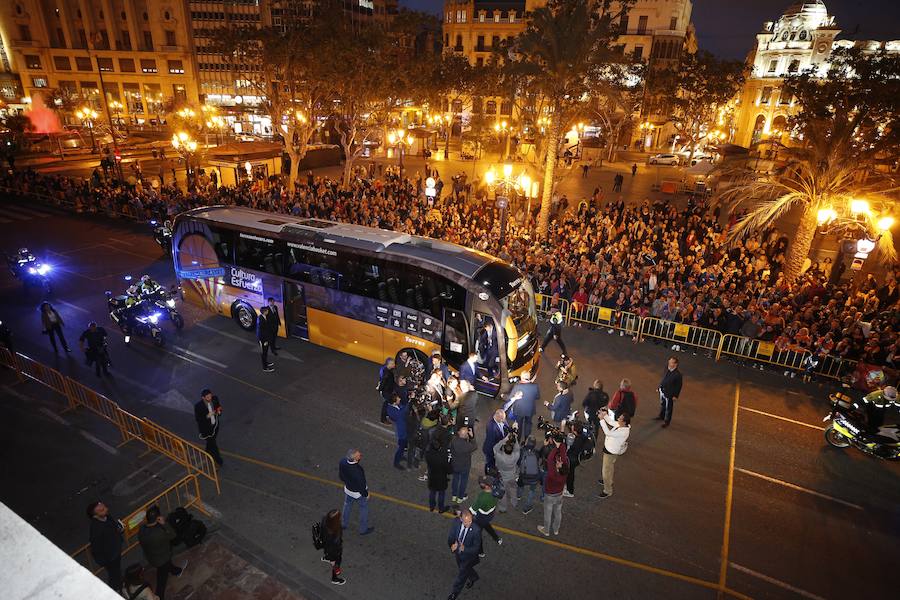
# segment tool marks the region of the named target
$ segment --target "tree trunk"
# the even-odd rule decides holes
[[[784,276],[786,283],[795,283],[808,256],[817,227],[817,212],[812,205],[807,205],[802,215],[796,232],[789,246],[784,267]]]
[[[537,237],[541,239],[545,238],[548,232],[550,212],[554,190],[554,179],[557,162],[558,147],[561,134],[560,130],[561,124],[558,110],[551,113],[551,120],[549,124],[549,133],[545,141],[547,145],[542,198],[536,233]]]
[[[449,159],[449,150],[450,140],[452,133],[453,124],[455,117],[451,112],[451,114],[447,128],[445,140],[444,158],[445,160]]]

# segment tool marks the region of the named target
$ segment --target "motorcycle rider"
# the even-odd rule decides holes
[[[156,282],[150,278],[150,276],[145,274],[141,277],[140,290],[140,295],[146,297],[154,294],[160,290],[161,286]]]
[[[105,375],[109,376],[108,368],[109,364],[107,345],[107,339],[108,335],[104,328],[98,326],[95,321],[91,321],[86,329],[79,338],[79,348],[85,353],[86,359],[86,363],[89,367],[92,363],[95,365],[95,372],[98,377],[101,376],[101,369]]]
[[[891,407],[900,407],[900,402],[898,402],[898,392],[896,388],[892,386],[886,386],[885,388],[876,391],[864,396],[857,406],[865,416],[867,433],[877,433],[884,422],[887,409]]]
[[[21,278],[28,266],[32,263],[36,262],[36,258],[26,247],[21,247],[13,258],[7,257],[7,261],[10,269],[16,277]]]

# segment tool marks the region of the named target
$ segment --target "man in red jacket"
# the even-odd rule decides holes
[[[550,437],[547,443],[554,445],[547,459],[547,471],[544,486],[545,493],[544,502],[544,524],[537,527],[544,536],[558,535],[562,516],[562,510],[563,492],[570,466],[566,450],[565,439],[561,437]]]

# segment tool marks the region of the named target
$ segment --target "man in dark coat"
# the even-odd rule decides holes
[[[277,351],[280,349],[277,345],[277,339],[281,326],[281,321],[277,305],[273,297],[269,297],[267,300],[267,305],[269,309],[269,316],[274,324],[275,336],[272,341],[271,348],[273,354],[277,356]]]
[[[97,501],[87,505],[87,515],[90,520],[90,548],[92,556],[95,562],[106,569],[108,584],[116,593],[120,593],[122,588],[121,555],[123,540],[122,533],[124,529],[122,523],[110,514],[107,506],[103,502]]]
[[[659,385],[660,401],[660,412],[656,420],[663,420],[662,428],[669,426],[671,420],[675,402],[680,395],[682,387],[682,375],[678,368],[679,364],[678,358],[673,356],[668,359],[667,368]]]
[[[208,388],[201,391],[201,400],[195,404],[195,418],[198,427],[200,438],[206,441],[206,449],[220,467],[223,463],[216,441],[219,427],[222,409],[219,399]]]
[[[475,571],[475,567],[480,561],[478,554],[481,543],[481,529],[474,521],[472,512],[467,508],[453,521],[448,536],[447,543],[455,558],[458,569],[458,573],[453,583],[452,590],[448,600],[456,600],[461,592],[464,586],[471,588],[480,577]]]
[[[268,353],[277,336],[277,326],[268,306],[263,306],[260,311],[260,314],[257,320],[257,338],[261,348],[261,356],[263,369],[266,373],[274,371],[274,364],[268,361]]]
[[[161,516],[159,506],[153,505],[146,510],[146,522],[142,525],[137,537],[145,558],[150,565],[156,568],[157,574],[157,582],[156,593],[160,600],[164,600],[165,591],[169,575],[180,576],[187,564],[177,568],[172,562],[172,541],[178,536],[172,526]]]

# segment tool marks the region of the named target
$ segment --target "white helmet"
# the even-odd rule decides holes
[[[898,391],[896,387],[892,386],[888,386],[883,388],[882,392],[885,399],[891,402],[897,402],[898,396]]]
[[[127,294],[133,296],[138,294],[139,290],[137,285],[131,285],[126,291]]]
[[[148,283],[150,280],[150,276],[146,274],[145,274],[142,276],[140,281],[143,283]]]

